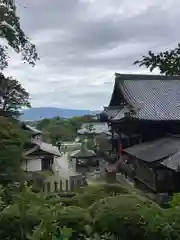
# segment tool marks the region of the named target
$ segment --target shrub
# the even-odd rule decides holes
[[[86,234],[86,226],[91,225],[92,221],[91,217],[88,211],[89,210],[82,209],[78,207],[72,206],[68,207],[64,207],[61,211],[60,210],[57,216],[57,225],[61,226],[59,227],[64,227],[64,226],[72,229],[73,231],[72,238],[73,240],[78,239],[79,234]]]
[[[180,238],[180,209],[178,208],[170,208],[165,210],[164,209],[165,219],[165,223],[164,223],[166,226],[167,231],[168,229],[169,239],[174,239],[179,240]]]
[[[63,197],[55,196],[57,197],[53,197],[49,199],[48,198],[48,203],[53,204],[51,205],[58,204],[62,204],[64,206],[72,206],[76,204],[74,204],[75,200],[74,202],[73,198]]]
[[[36,214],[29,213],[25,216],[18,214],[18,212],[14,209],[13,211],[12,207],[9,211],[5,211],[1,212],[0,223],[0,239],[7,240],[18,240],[23,238],[26,239],[27,235],[32,233],[33,230],[35,226],[37,226],[40,222],[39,218],[38,220],[38,215]]]
[[[115,195],[129,193],[128,189],[125,188],[118,184],[100,184],[98,185],[92,185],[87,187],[81,188],[75,197],[73,198],[74,204],[75,205],[82,207],[88,207],[96,201],[97,201],[106,197],[113,196]]]
[[[142,197],[135,195],[118,195],[120,196],[106,198],[99,201],[93,204],[89,209],[92,216],[94,220],[94,227],[97,232],[110,232],[117,235],[121,239],[133,239],[137,237],[139,239],[164,239],[168,232],[162,227],[164,223],[165,219],[163,214],[163,210],[155,204],[148,200]]]
[[[74,198],[66,198],[62,197],[64,198],[60,198],[60,202],[61,202],[63,206],[71,206],[75,205],[75,201]]]

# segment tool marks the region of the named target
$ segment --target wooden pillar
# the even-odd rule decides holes
[[[50,182],[47,182],[47,191],[48,193],[51,192],[51,186]]]
[[[60,192],[64,191],[63,190],[63,184],[61,179],[60,181]]]
[[[69,190],[69,181],[68,180],[64,180],[66,181],[66,192],[70,191]]]
[[[112,123],[110,124],[111,128],[111,140],[112,144],[111,149],[112,153],[114,150],[114,141],[113,143],[114,137],[114,129]]]
[[[55,180],[54,185],[54,192],[57,192],[58,190],[58,184]]]

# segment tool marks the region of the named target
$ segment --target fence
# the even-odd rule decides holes
[[[85,185],[87,183],[83,180],[70,180],[72,181],[68,180],[60,180],[58,181],[48,181],[44,182],[43,188],[43,192],[48,193],[54,193],[73,192],[77,189]]]

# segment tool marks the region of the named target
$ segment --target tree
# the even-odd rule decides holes
[[[8,118],[1,116],[0,117],[0,183],[5,176],[5,180],[7,176],[8,177],[7,181],[8,180],[13,180],[14,177],[19,177],[21,163],[23,156],[23,149],[26,138],[21,129],[17,121],[8,119]],[[12,179],[11,178],[12,174],[13,175]]]
[[[8,77],[6,78],[1,72],[0,75],[0,115],[3,116],[10,116],[15,117],[19,116],[20,112],[18,111],[23,107],[30,107],[29,99],[29,95],[26,91],[17,80],[12,78],[13,77]]]
[[[170,75],[180,75],[180,42],[177,47],[178,48],[173,49],[173,50],[161,52],[157,54],[156,54],[151,51],[148,52],[148,56],[143,56],[141,60],[138,60],[134,62],[134,64],[138,64],[140,66],[144,66],[150,69],[151,73],[155,68],[159,69],[161,74]]]
[[[38,59],[38,56],[36,50],[35,45],[30,42],[28,38],[25,34],[20,25],[20,20],[18,16],[16,14],[16,9],[15,0],[0,0],[0,37],[5,40],[7,41],[8,45],[14,49],[17,53],[21,53],[22,55],[22,59],[32,65],[34,65],[36,60]],[[1,70],[8,66],[8,56],[7,49],[8,51],[8,46],[4,44],[5,45],[0,45],[0,68]]]

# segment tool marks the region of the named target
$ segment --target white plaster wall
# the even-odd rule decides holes
[[[22,165],[23,166],[21,166],[24,171],[29,171],[33,172],[37,171],[41,171],[42,169],[41,161],[43,160],[40,159],[30,159],[32,160],[27,160],[27,163],[25,160]]]

